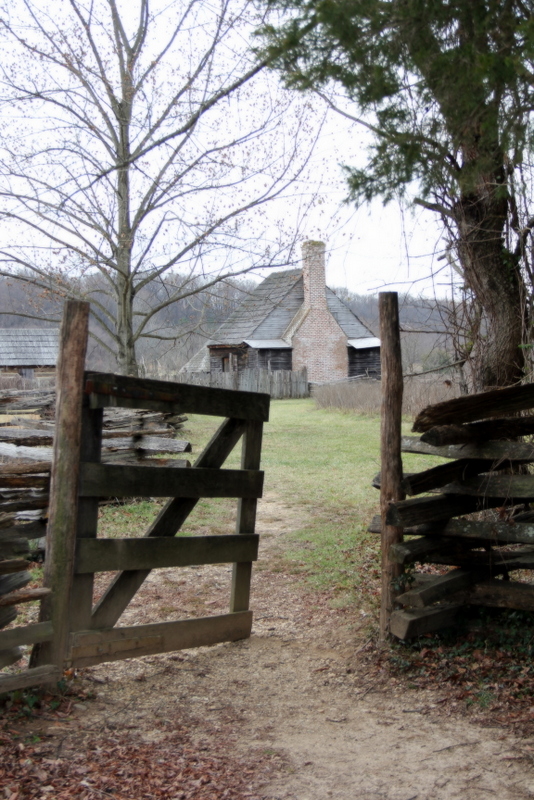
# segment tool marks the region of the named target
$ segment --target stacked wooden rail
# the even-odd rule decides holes
[[[39,394],[31,392],[30,396],[22,392],[22,399],[6,393],[0,399],[0,410],[19,415],[10,417],[9,421],[0,423],[0,456],[4,463],[0,465],[0,513],[15,513],[18,519],[46,519],[49,496],[49,480],[55,424],[54,420],[55,394]],[[189,441],[174,438],[187,420],[186,415],[145,411],[133,411],[109,408],[103,416],[103,433],[102,460],[108,463],[155,463],[159,465],[172,464],[172,459],[162,461],[161,456],[174,456],[192,451]],[[23,415],[23,411],[42,413],[43,419],[30,418]]]
[[[45,525],[39,520],[23,524],[17,524],[15,513],[0,513],[0,668],[8,667],[21,659],[22,653],[21,646],[46,641],[52,637],[52,625],[50,621],[34,622],[5,630],[6,627],[15,621],[20,610],[17,606],[41,599],[50,594],[50,589],[40,588],[27,588],[32,576],[29,571],[30,563],[30,541],[43,537]],[[21,675],[1,675],[0,680],[0,691],[5,692],[30,686],[43,681],[47,682],[60,679],[60,672],[55,665],[45,665],[28,671]],[[18,472],[21,483],[27,479],[27,467],[21,466]],[[5,481],[5,467],[0,467],[0,487]]]
[[[460,398],[425,408],[416,418],[413,428],[421,437],[402,437],[401,452],[439,456],[449,461],[416,474],[404,474],[402,488],[408,499],[389,503],[386,524],[400,528],[409,539],[391,545],[388,556],[390,561],[406,568],[418,564],[436,565],[438,574],[408,572],[404,577],[404,591],[396,597],[396,603],[404,608],[393,611],[389,623],[389,632],[402,639],[411,638],[454,623],[466,605],[481,605],[534,611],[534,585],[527,580],[512,580],[512,572],[534,570],[534,510],[529,509],[534,500],[534,476],[527,466],[534,463],[534,444],[524,438],[534,436],[534,415],[526,413],[534,407],[534,383]],[[374,518],[370,529],[378,533],[382,527],[380,518]]]

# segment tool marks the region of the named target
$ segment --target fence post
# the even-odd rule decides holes
[[[403,385],[398,308],[398,297],[396,292],[379,293],[381,352],[381,384],[382,392],[381,415],[381,484],[380,497],[382,525],[381,541],[382,575],[380,623],[380,639],[385,639],[389,629],[389,622],[394,603],[395,591],[393,583],[402,571],[402,567],[389,561],[389,550],[392,544],[402,541],[404,529],[386,524],[386,515],[390,503],[404,499],[402,484],[401,430]]]
[[[64,308],[60,334],[60,346],[56,379],[56,421],[50,489],[49,519],[47,533],[47,556],[45,564],[44,586],[52,589],[51,596],[43,601],[40,614],[41,621],[53,620],[53,640],[37,646],[32,654],[32,666],[54,664],[63,669],[68,647],[68,628],[75,553],[82,422],[83,379],[88,335],[89,303],[75,301],[66,301]]]
[[[249,609],[250,587],[251,582],[252,562],[243,562],[241,563],[234,563],[233,567],[230,612],[245,611]],[[241,464],[241,468],[247,470],[260,470],[263,423],[249,420],[246,425],[246,429],[243,438]],[[238,509],[236,529],[237,534],[251,534],[255,532],[255,528],[257,505],[257,499],[241,498],[238,502]]]

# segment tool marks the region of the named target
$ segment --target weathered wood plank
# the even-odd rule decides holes
[[[388,513],[390,505],[404,499],[403,472],[401,453],[401,437],[403,382],[398,303],[398,295],[394,292],[379,293],[380,328],[381,348],[380,352],[381,368],[381,442],[380,448],[381,468],[380,506],[381,514],[381,588],[380,637],[383,641],[389,632],[389,622],[394,605],[396,580],[403,571],[402,566],[390,558],[390,546],[403,541],[403,528],[391,520]]]
[[[71,602],[68,625],[70,631],[90,628],[93,603],[94,583],[94,574],[86,574],[80,575],[74,574],[71,591]],[[103,428],[103,409],[90,409],[84,406],[82,412],[82,439],[80,453],[80,462],[100,462],[101,456]],[[86,497],[80,497],[78,501],[77,530],[77,538],[76,547],[81,541],[90,540],[95,540],[97,536],[99,503],[98,498]],[[77,571],[74,565],[74,573]]]
[[[60,333],[60,344],[56,378],[56,425],[50,495],[49,520],[47,535],[44,587],[53,588],[53,593],[42,601],[39,621],[53,621],[54,637],[52,641],[36,645],[33,650],[30,666],[54,665],[61,669],[66,656],[78,510],[78,485],[79,481],[82,423],[83,378],[88,335],[89,304],[76,301],[66,301]]]
[[[397,597],[397,602],[405,606],[419,608],[424,608],[476,583],[481,577],[480,573],[459,569],[455,569],[444,575],[435,577],[433,581],[421,587],[411,589]]]
[[[0,442],[0,456],[6,457],[13,460],[26,460],[38,462],[52,462],[53,451],[52,447],[29,447],[21,445],[17,445],[10,443]]]
[[[53,635],[53,629],[52,624],[49,620],[48,622],[34,623],[4,631],[0,631],[0,649],[6,649],[23,645],[27,645],[50,640]]]
[[[0,668],[6,667],[11,665],[19,661],[23,654],[22,650],[19,648],[11,648],[4,650],[0,650]]]
[[[39,667],[26,670],[18,674],[0,676],[0,694],[18,690],[38,685],[56,683],[61,679],[62,673],[56,666],[50,665],[44,665]]]
[[[6,606],[4,607],[0,607],[0,628],[6,627],[9,624],[16,619],[18,611],[12,606]]]
[[[263,485],[263,472],[250,470],[221,470],[197,468],[177,470],[164,467],[158,468],[130,465],[110,465],[86,462],[81,465],[80,490],[80,497],[141,497],[145,496],[197,498],[206,497],[236,497],[256,498],[261,497]]]
[[[0,558],[10,559],[19,556],[27,556],[29,553],[29,546],[27,540],[23,539],[3,539],[0,540]]]
[[[29,447],[42,446],[52,446],[53,442],[53,433],[40,430],[33,430],[1,427],[0,430],[0,442],[5,443],[12,443],[18,445],[24,445]]]
[[[15,524],[16,518],[15,513],[8,513],[0,512],[0,537],[6,528],[10,527]]]
[[[513,498],[519,501],[534,500],[534,475],[503,475],[489,474],[478,477],[469,478],[461,482],[455,482],[443,487],[443,492],[455,495],[467,495],[481,497],[488,495],[506,500]]]
[[[490,470],[494,462],[490,460],[468,459],[461,459],[434,467],[418,473],[407,475],[403,478],[403,484],[406,494],[412,496],[440,488],[454,481],[462,481],[468,478]],[[508,465],[504,462],[498,465],[499,470],[504,468]]]
[[[390,632],[400,639],[409,639],[440,630],[453,624],[464,607],[460,602],[456,604],[445,604],[425,609],[396,610],[392,613],[390,623]]]
[[[446,547],[446,543],[437,537],[423,537],[406,541],[392,545],[390,552],[390,559],[395,562],[403,565],[413,563],[418,561],[425,562],[426,557],[442,550]]]
[[[534,611],[534,585],[522,583],[515,581],[509,581],[494,579],[490,579],[475,584],[464,592],[461,592],[454,598],[465,604],[480,605],[490,607],[507,608],[528,611]]]
[[[52,589],[44,587],[43,588],[27,589],[22,589],[5,594],[0,596],[0,607],[11,606],[50,597],[52,594]]]
[[[31,580],[31,575],[27,570],[13,574],[3,575],[0,576],[0,602],[3,595],[13,592],[27,585]]]
[[[25,559],[6,559],[4,560],[0,560],[0,575],[2,575],[19,572],[26,570],[30,566],[30,562]],[[1,553],[1,542],[0,544],[0,555]]]
[[[249,607],[252,569],[252,559],[246,558],[240,558],[236,556],[234,560],[230,600],[230,612],[236,612],[247,611]],[[263,422],[247,421],[242,443],[241,464],[242,470],[259,470],[261,459],[261,453],[263,429]],[[255,530],[257,503],[256,498],[240,498],[238,502],[236,525],[236,533],[240,535],[253,534]]]
[[[12,512],[45,509],[49,506],[49,497],[48,493],[43,493],[42,495],[25,497],[24,499],[8,500],[0,503],[0,512]]]
[[[515,518],[507,522],[501,522],[489,520],[477,522],[461,518],[451,519],[404,528],[404,535],[431,537],[438,540],[442,537],[453,539],[472,541],[474,546],[482,546],[485,542],[496,545],[515,544],[534,544],[534,523],[515,522]],[[380,533],[380,516],[375,514],[367,530],[373,533]],[[440,547],[448,547],[446,540]],[[412,540],[406,544],[412,545]]]
[[[164,410],[174,414],[189,411],[200,414],[264,421],[268,420],[270,396],[266,394],[243,392],[184,384],[98,373],[87,373],[85,392],[91,396],[90,401],[92,408],[104,404],[158,410]]]
[[[191,443],[185,440],[177,440],[153,436],[146,436],[142,439],[138,440],[134,437],[128,438],[109,438],[104,440],[103,445],[104,451],[109,449],[116,450],[129,450],[133,449],[149,453],[155,453],[174,454],[187,452],[191,452]]]
[[[523,570],[534,569],[534,549],[528,547],[518,549],[514,551],[491,550],[487,552],[467,552],[461,549],[455,551],[450,547],[436,553],[427,559],[428,563],[443,565],[456,566],[469,570],[488,569],[495,575],[502,574],[516,570]]]
[[[194,565],[228,563],[234,561],[252,561],[257,559],[258,535],[220,535],[218,536],[204,536],[172,538],[166,537],[134,539],[84,539],[78,541],[77,548],[75,571],[79,573],[90,573],[100,571],[108,571],[181,567]]]
[[[142,584],[151,570],[142,569],[133,571],[123,571],[114,579],[93,610],[91,628],[113,627],[138,589]],[[228,419],[223,422],[195,463],[194,468],[218,469],[222,466],[244,432],[246,423],[242,420]],[[147,532],[147,536],[174,536],[183,524],[198,502],[198,498],[174,498],[169,500]]]
[[[125,430],[120,428],[113,429],[107,428],[103,429],[102,437],[106,445],[106,440],[121,439],[133,439],[137,443],[141,443],[145,437],[170,438],[173,439],[175,434],[174,429],[169,428],[165,429],[139,427],[139,428]]]
[[[459,518],[451,520],[443,527],[437,530],[435,535],[468,540],[472,540],[476,542],[487,540],[493,544],[534,544],[534,524],[507,522],[485,521],[477,522]],[[425,535],[431,536],[435,533],[430,529]]]
[[[492,441],[479,444],[451,445],[436,447],[425,443],[417,437],[402,437],[402,452],[438,456],[451,459],[478,459],[499,462],[503,460],[524,463],[534,462],[534,444],[517,442],[497,441]]]
[[[534,407],[534,383],[504,388],[457,398],[426,407],[417,416],[413,426],[413,432],[424,432],[437,425],[462,423],[502,416],[529,409]]]
[[[0,543],[5,540],[14,540],[25,541],[41,538],[45,535],[46,529],[46,524],[43,519],[38,521],[16,525],[6,525],[6,527],[0,528]],[[14,514],[12,519],[9,522],[14,522]]]
[[[108,661],[210,645],[227,641],[234,641],[249,637],[252,625],[252,612],[246,611],[219,616],[110,629],[85,631],[74,633],[71,637],[71,662],[73,667],[84,667]]]
[[[473,443],[481,443],[489,440],[510,439],[534,434],[534,415],[527,416],[489,420],[461,425],[451,425],[435,426],[421,435],[421,441],[434,446]]]
[[[23,475],[43,473],[50,473],[51,467],[51,461],[44,461],[40,462],[36,462],[31,464],[0,464],[0,475]]]
[[[48,475],[12,475],[0,474],[0,488],[31,488],[35,489],[40,488],[48,489],[49,487],[50,479]]]
[[[502,498],[461,496],[440,494],[436,496],[411,499],[390,504],[387,514],[388,523],[402,527],[418,525],[424,523],[447,519],[452,517],[502,505]]]

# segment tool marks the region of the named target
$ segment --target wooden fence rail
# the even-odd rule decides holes
[[[400,436],[399,386],[386,387],[382,424],[397,432],[395,440],[383,441],[381,474],[372,483],[382,491],[382,517],[373,519],[369,531],[382,533],[383,577],[382,610],[383,630],[405,640],[455,624],[469,605],[534,611],[534,582],[525,579],[523,571],[534,570],[534,474],[525,472],[523,465],[534,464],[534,443],[517,439],[534,433],[534,415],[514,416],[534,408],[534,384],[527,384],[462,397],[426,407],[416,417],[412,431],[424,434],[419,438]],[[398,459],[399,451],[444,457],[447,463],[416,473],[403,473],[401,461],[395,491],[391,491],[389,474],[392,462]],[[433,575],[410,571],[410,582],[403,581],[402,569],[418,563],[452,568]],[[463,516],[475,512],[481,514],[476,521]],[[387,342],[383,334],[383,354]]]

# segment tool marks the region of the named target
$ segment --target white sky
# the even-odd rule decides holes
[[[343,204],[348,192],[340,164],[364,166],[365,161],[364,148],[369,135],[362,127],[331,111],[324,126],[306,178],[296,182],[294,198],[278,200],[265,206],[266,227],[276,230],[282,220],[290,235],[297,230],[299,238],[323,239],[327,246],[327,283],[333,287],[345,286],[351,291],[363,294],[389,290],[429,295],[446,293],[447,270],[443,268],[445,263],[436,261],[440,254],[440,229],[433,215],[420,209],[403,211],[394,201],[384,208],[380,200],[359,209]],[[243,117],[258,104],[258,97],[251,94],[239,108]],[[317,120],[322,117],[323,101],[316,97],[304,98],[317,110]],[[256,93],[260,83],[260,95],[270,96],[272,75],[265,78],[265,89],[261,90],[261,80],[254,84]],[[302,211],[316,194],[314,206],[305,222],[299,222]],[[441,267],[443,274],[434,284],[430,275]],[[291,119],[287,119],[287,139],[291,138]],[[198,202],[201,211],[204,196],[200,193]],[[129,8],[128,4],[123,0],[123,7]]]
[[[365,162],[365,148],[369,133],[332,111],[322,133],[314,158],[317,165],[316,175],[321,175],[324,186],[322,194],[323,204],[315,209],[302,229],[307,237],[324,240],[327,246],[327,283],[331,286],[345,286],[350,290],[361,294],[394,291],[430,296],[435,293],[441,296],[450,292],[450,272],[443,261],[437,261],[443,250],[441,230],[437,216],[419,207],[402,208],[397,201],[384,206],[379,199],[370,204],[357,209],[352,205],[343,205],[348,192],[340,164],[363,166]],[[309,190],[316,188],[310,183]]]

